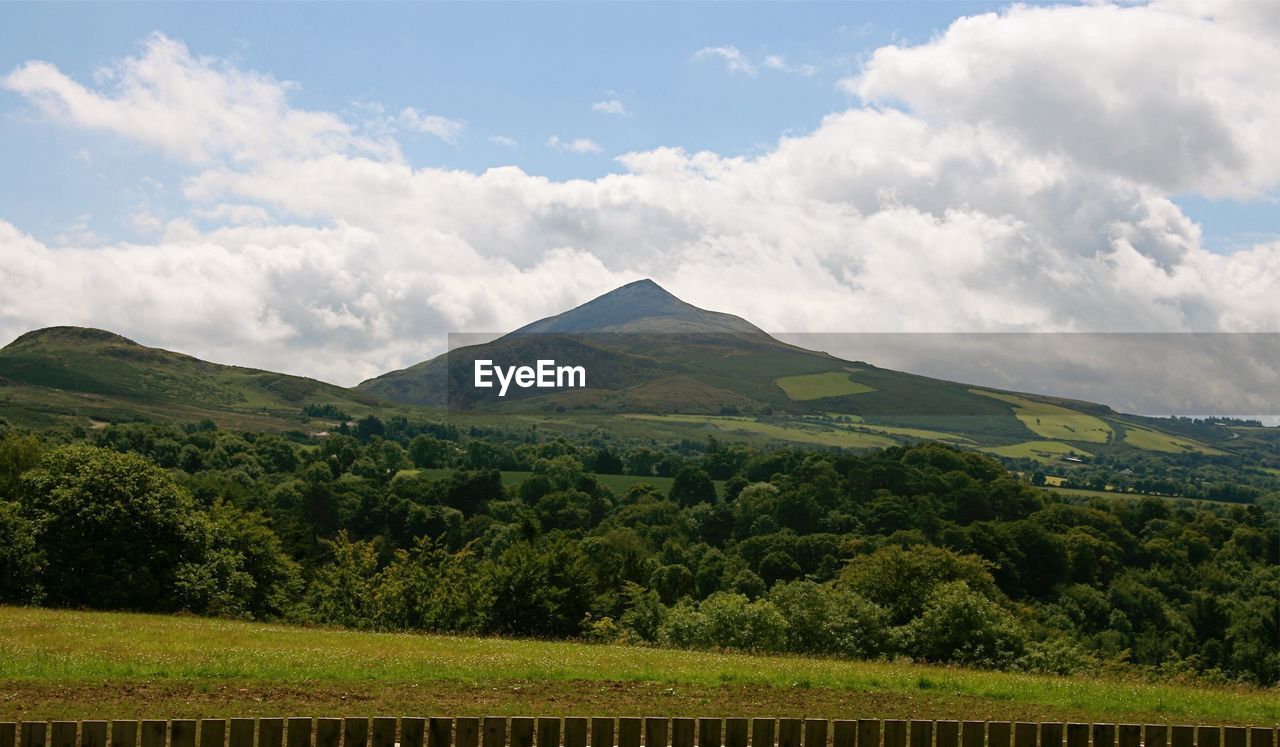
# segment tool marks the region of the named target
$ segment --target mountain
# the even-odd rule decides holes
[[[625,285],[566,312],[534,322],[514,331],[511,335],[597,333],[665,334],[692,334],[705,333],[767,337],[763,331],[740,317],[724,313],[704,310],[682,301],[648,278]]]
[[[785,344],[742,318],[689,305],[647,279],[621,287],[566,312],[533,322],[491,342],[461,347],[430,360],[361,383],[358,391],[397,402],[448,408],[458,417],[470,413],[511,417],[555,427],[601,427],[619,434],[644,437],[779,440],[828,446],[881,447],[904,441],[931,439],[1046,462],[1081,461],[1118,448],[1221,456],[1220,445],[1236,438],[1229,429],[1198,429],[1192,437],[1167,430],[1161,421],[1120,414],[1103,405],[1033,394],[1000,391],[895,371]],[[586,387],[510,388],[505,395],[475,386],[476,361],[490,361],[498,367],[531,366],[541,358],[584,368]]]
[[[305,404],[332,405],[334,410],[351,415],[365,413],[382,403],[366,395],[308,378],[212,363],[183,354],[145,346],[106,330],[63,326],[35,330],[21,336],[0,350],[0,416],[13,416],[16,421],[54,422],[67,417],[106,421],[126,420],[195,421],[206,418],[228,427],[279,429],[287,424],[298,428],[311,419],[302,415]]]

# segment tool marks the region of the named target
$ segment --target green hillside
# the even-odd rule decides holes
[[[332,404],[337,411],[353,416],[367,413],[382,405],[370,396],[308,378],[207,362],[184,354],[144,346],[108,331],[75,327],[55,327],[29,332],[0,350],[0,416],[13,422],[43,425],[69,419],[107,421],[145,420],[191,422],[207,418],[223,426],[251,429],[275,429],[306,426],[314,419],[303,416],[303,408],[309,404]],[[321,428],[334,420],[319,419],[313,424]]]

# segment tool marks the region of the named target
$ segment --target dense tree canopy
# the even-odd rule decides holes
[[[1064,673],[1104,663],[1158,673],[1273,684],[1279,679],[1280,495],[1258,492],[1249,503],[1225,504],[1151,498],[1078,498],[1035,489],[1030,472],[1015,473],[981,454],[930,444],[860,454],[703,443],[627,443],[599,434],[574,440],[538,434],[361,421],[353,431],[315,440],[196,427],[117,425],[92,432],[0,433],[0,601],[308,621],[359,628],[559,637],[690,647],[919,660]]]

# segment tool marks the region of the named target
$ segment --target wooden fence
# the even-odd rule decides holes
[[[839,720],[784,718],[721,718],[446,717],[304,718],[244,718],[189,720],[0,722],[0,747],[146,747],[1167,747],[1278,747],[1275,728],[1267,727],[903,720]]]

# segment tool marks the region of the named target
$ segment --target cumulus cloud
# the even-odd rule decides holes
[[[880,49],[848,87],[865,100],[750,158],[666,147],[620,156],[621,173],[560,182],[510,166],[479,172],[413,167],[385,151],[363,148],[338,116],[319,138],[337,138],[323,148],[271,145],[217,126],[182,146],[161,146],[176,158],[198,162],[181,185],[190,214],[167,222],[161,237],[144,244],[41,242],[0,214],[0,338],[54,323],[89,324],[218,360],[303,373],[346,384],[442,352],[446,331],[502,331],[574,305],[637,277],[650,276],[691,303],[736,313],[776,332],[1280,331],[1280,244],[1264,243],[1224,256],[1205,250],[1199,229],[1170,198],[1181,189],[1248,196],[1273,187],[1271,151],[1256,132],[1280,125],[1264,94],[1242,90],[1260,74],[1240,68],[1223,45],[1235,39],[1240,53],[1260,62],[1276,52],[1255,29],[1180,9],[1093,7],[1017,9],[961,20],[926,45]],[[182,51],[149,76],[158,82],[196,68],[222,80],[208,89],[271,78]],[[105,94],[121,124],[144,119],[155,103],[125,87]],[[1086,40],[1110,37],[1145,49],[1144,78],[1126,71],[1139,54]],[[553,137],[546,145],[567,152],[600,153],[594,141]],[[1241,87],[1242,100],[1208,96],[1203,78]],[[148,125],[120,126],[120,134],[162,145]],[[46,112],[47,91],[13,86],[8,76],[5,83]],[[1053,119],[1067,117],[1072,89],[1079,99],[1078,132]],[[275,121],[293,121],[295,113],[284,98],[272,99]],[[104,127],[54,109],[49,115],[88,129]],[[1150,140],[1178,145],[1158,164]],[[72,89],[82,86],[51,67],[44,74]],[[1181,37],[1144,41],[1150,27]],[[1164,84],[1171,66],[1181,71],[1178,86]],[[1084,54],[1076,75],[1062,59]],[[212,112],[212,121],[235,119],[231,112]]]
[[[887,46],[874,52],[862,73],[840,84],[867,102],[901,105],[929,121],[939,123],[967,122],[999,129],[1036,152],[1060,154],[1081,165],[1127,179],[1140,180],[1167,192],[1194,191],[1216,197],[1256,197],[1273,189],[1280,180],[1280,142],[1273,133],[1280,116],[1280,97],[1274,95],[1274,70],[1280,69],[1280,46],[1277,34],[1259,34],[1246,24],[1218,22],[1197,14],[1190,4],[1167,10],[1159,6],[1012,7],[1008,11],[958,19],[945,33],[926,44],[911,47]],[[1223,3],[1211,6],[1234,20],[1243,12],[1275,18],[1274,4]]]
[[[466,126],[464,121],[431,114],[425,114],[412,107],[407,107],[399,114],[399,120],[408,128],[415,131],[433,135],[451,144],[456,144]]]
[[[241,70],[224,61],[192,55],[183,43],[155,33],[144,44],[140,53],[99,71],[97,77],[104,81],[104,90],[96,90],[74,80],[46,61],[30,61],[1,79],[0,86],[23,95],[49,118],[68,125],[112,132],[158,148],[179,159],[200,164],[221,157],[250,161],[272,158],[314,156],[355,147],[378,151],[384,145],[358,137],[351,126],[336,114],[291,108],[286,95],[294,85],[261,73]]]
[[[593,112],[616,115],[626,115],[627,111],[624,104],[621,100],[615,98],[600,101],[593,103],[591,108]]]
[[[488,141],[493,144],[511,148],[517,147],[519,144],[516,139],[508,136],[500,135],[489,136]]]
[[[566,140],[562,140],[558,135],[551,135],[547,141],[547,147],[553,150],[578,154],[597,154],[603,151],[602,147],[594,141],[588,138],[577,138]]]

